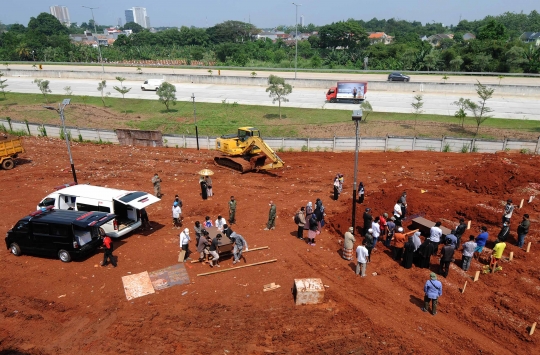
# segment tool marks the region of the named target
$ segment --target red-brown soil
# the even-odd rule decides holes
[[[422,152],[361,153],[359,179],[366,184],[366,202],[357,209],[356,225],[361,225],[363,209],[369,205],[375,213],[390,212],[401,191],[407,191],[410,214],[424,213],[427,219],[442,221],[444,226],[453,227],[460,216],[472,220],[471,235],[484,223],[490,230],[490,249],[499,230],[500,211],[506,199],[526,199],[524,207],[516,211],[512,219],[512,235],[504,256],[514,251],[514,261],[502,261],[503,271],[483,276],[474,284],[471,278],[484,265],[474,260],[469,273],[462,272],[460,251],[447,279],[440,277],[444,287],[436,317],[419,309],[429,271],[414,267],[408,271],[392,260],[387,249],[379,244],[368,267],[366,279],[354,275],[354,264],[340,258],[342,235],[351,223],[351,202],[354,155],[350,153],[282,153],[286,167],[268,174],[252,173],[242,175],[211,165],[214,152],[177,149],[82,144],[74,143],[73,154],[80,182],[131,190],[152,191],[151,176],[157,171],[163,179],[164,200],[148,209],[155,230],[131,235],[115,243],[119,267],[99,267],[101,251],[85,260],[64,264],[58,260],[24,255],[16,258],[6,250],[0,253],[0,354],[374,354],[538,354],[540,333],[529,336],[529,325],[540,320],[539,235],[537,231],[540,198],[527,203],[529,196],[539,194],[540,157],[505,153],[492,155]],[[245,253],[248,264],[276,258],[278,262],[197,278],[196,274],[211,271],[206,265],[186,263],[192,284],[173,287],[127,302],[121,279],[124,275],[163,268],[177,263],[179,230],[171,228],[170,206],[176,192],[184,201],[185,226],[192,228],[194,221],[227,213],[227,202],[232,194],[238,202],[236,230],[246,238],[250,247],[269,246],[267,250]],[[30,138],[25,140],[26,153],[22,164],[9,171],[0,170],[0,231],[5,232],[21,217],[34,210],[37,203],[56,186],[72,180],[65,145],[61,140]],[[328,223],[314,248],[295,238],[294,210],[319,197],[325,203]],[[319,277],[327,287],[324,303],[311,306],[295,306],[291,291],[294,278]],[[516,228],[523,213],[531,214],[532,227],[526,242],[533,242],[530,253],[515,248]],[[196,172],[205,167],[215,170],[213,200],[201,200]],[[338,202],[330,200],[332,181],[337,172],[345,173],[345,188]],[[263,231],[271,198],[277,205],[278,215],[276,231]],[[274,282],[282,287],[263,293],[263,285]],[[225,259],[221,269],[232,266],[232,260]],[[432,270],[436,270],[438,258],[432,257]],[[460,292],[466,280],[468,285],[464,294]]]

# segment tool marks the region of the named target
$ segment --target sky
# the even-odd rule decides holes
[[[0,21],[5,24],[18,23],[26,26],[31,16],[35,17],[42,12],[49,12],[49,6],[56,5],[68,6],[71,21],[80,24],[91,19],[91,11],[81,6],[98,7],[93,13],[99,25],[116,25],[120,17],[125,24],[124,10],[136,6],[145,7],[153,27],[169,26],[174,27],[186,26],[209,27],[227,20],[235,20],[249,22],[260,28],[270,28],[280,25],[295,25],[295,7],[290,0],[195,0],[61,0],[57,3],[47,0],[24,0],[20,2],[8,0],[0,0]],[[460,19],[472,20],[481,19],[488,15],[498,15],[508,11],[529,13],[535,9],[540,12],[540,0],[398,0],[360,1],[298,0],[298,19],[303,14],[305,24],[323,25],[350,18],[368,20],[373,18],[384,19],[394,18],[425,23],[434,21],[448,26],[457,24]]]

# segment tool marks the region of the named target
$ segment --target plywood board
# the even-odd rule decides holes
[[[127,300],[130,300],[144,296],[155,293],[155,291],[147,271],[137,274],[123,276],[122,279]]]
[[[189,284],[190,282],[189,276],[185,267],[185,264],[178,264],[162,269],[154,271],[148,273],[153,287],[156,291],[168,288],[177,285],[185,284]]]

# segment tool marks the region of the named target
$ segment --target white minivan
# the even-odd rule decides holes
[[[150,90],[154,90],[156,91],[163,82],[163,80],[159,79],[149,79],[145,81],[144,82],[141,86],[142,91]]]
[[[161,200],[153,195],[145,192],[137,191],[128,191],[89,185],[71,185],[67,184],[56,188],[56,191],[48,195],[38,204],[37,209],[44,207],[53,206],[54,209],[85,211],[97,211],[115,214],[116,218],[101,226],[109,237],[120,237],[140,227],[142,223],[140,219],[140,210]]]

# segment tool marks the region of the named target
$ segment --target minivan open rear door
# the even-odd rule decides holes
[[[127,194],[119,198],[115,198],[114,200],[119,202],[125,205],[130,206],[138,210],[140,210],[161,200],[157,197],[148,193],[139,191],[135,191]]]

